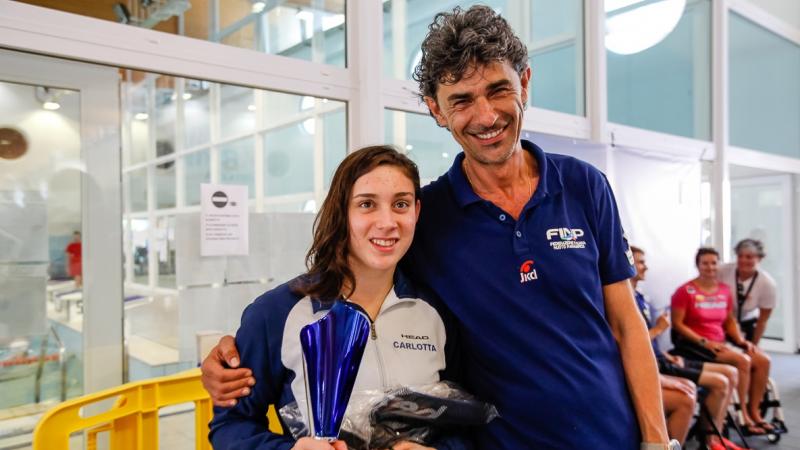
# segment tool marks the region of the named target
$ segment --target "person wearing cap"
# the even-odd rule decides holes
[[[776,283],[773,277],[758,266],[765,256],[764,247],[761,241],[748,238],[738,242],[734,249],[736,254],[736,262],[722,265],[718,276],[719,280],[735,289],[736,299],[734,303],[734,313],[742,332],[748,340],[757,346],[763,336],[768,321],[777,303],[777,290]]]

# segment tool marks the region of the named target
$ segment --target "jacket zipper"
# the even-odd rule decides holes
[[[370,320],[370,325],[371,339],[375,342],[373,342],[375,350],[376,358],[378,366],[378,370],[382,387],[386,390],[387,384],[386,385],[385,369],[384,364],[379,348],[379,344],[377,341],[377,335],[375,321]]]

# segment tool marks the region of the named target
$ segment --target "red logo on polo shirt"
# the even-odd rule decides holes
[[[538,279],[538,275],[535,268],[533,266],[535,261],[531,260],[525,260],[520,267],[520,283],[524,283]]]

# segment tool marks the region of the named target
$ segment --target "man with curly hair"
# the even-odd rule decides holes
[[[614,196],[604,175],[588,164],[566,156],[550,154],[520,137],[531,75],[526,48],[505,20],[486,5],[437,14],[422,45],[422,59],[415,71],[421,97],[439,126],[447,128],[463,151],[446,174],[422,189],[422,210],[412,247],[404,262],[405,269],[436,292],[459,319],[464,360],[464,383],[475,395],[496,405],[501,416],[473,434],[477,449],[517,449],[528,448],[633,450],[676,448],[668,442],[654,355],[628,279],[635,274],[632,255],[622,230]],[[223,370],[219,362],[237,363],[231,339],[226,337],[203,364],[205,384],[217,402],[231,401],[246,386],[235,370]]]

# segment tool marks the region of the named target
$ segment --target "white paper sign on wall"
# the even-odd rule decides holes
[[[201,256],[247,255],[249,252],[248,189],[247,185],[235,185],[201,184]]]

